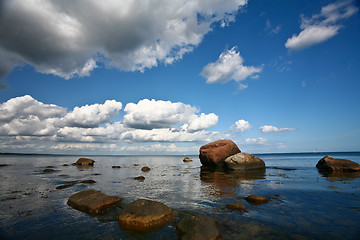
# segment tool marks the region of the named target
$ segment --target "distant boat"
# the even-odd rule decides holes
[[[316,153],[316,149],[314,147],[314,153]]]

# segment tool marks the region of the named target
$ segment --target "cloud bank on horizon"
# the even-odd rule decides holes
[[[176,147],[172,142],[196,142],[203,143],[213,141],[220,138],[234,137],[237,131],[243,132],[252,128],[249,122],[242,119],[238,121],[226,131],[222,132],[208,130],[218,123],[218,116],[214,113],[204,114],[198,108],[179,102],[143,99],[136,103],[126,103],[124,110],[125,114],[121,121],[112,121],[122,108],[122,103],[114,100],[107,100],[102,104],[95,104],[76,107],[71,111],[59,106],[40,102],[28,95],[20,97],[16,97],[0,104],[0,138],[4,140],[0,144],[0,149],[24,149],[37,143],[42,144],[49,142],[56,143],[49,149],[67,152],[70,143],[74,144],[72,148],[79,146],[84,143],[98,151],[100,149],[117,152],[126,151],[135,151],[139,153],[141,149],[149,151],[149,146],[144,146],[137,148],[131,144],[138,143],[154,143],[150,146],[157,146],[153,151],[158,150],[169,152],[193,151],[194,148]],[[266,139],[261,138],[256,140],[246,140],[245,143],[258,144],[269,144]],[[163,142],[165,145],[158,144]]]

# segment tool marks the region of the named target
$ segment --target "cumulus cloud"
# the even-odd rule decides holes
[[[228,82],[232,80],[239,82],[243,81],[252,76],[256,78],[258,77],[253,75],[262,72],[262,67],[246,66],[243,65],[244,61],[239,52],[236,46],[229,50],[226,50],[221,54],[216,62],[210,63],[204,67],[200,75],[207,79],[206,82],[209,83],[224,83]],[[244,89],[248,85],[240,83],[240,89]]]
[[[1,5],[0,34],[0,77],[6,76],[14,67],[25,64],[33,66],[38,72],[56,75],[67,79],[76,76],[88,76],[92,70],[97,67],[97,62],[102,62],[109,66],[128,71],[140,71],[157,66],[159,63],[170,64],[179,59],[185,54],[192,51],[202,40],[205,34],[212,30],[213,24],[218,22],[223,28],[235,20],[235,15],[240,8],[247,4],[247,0],[199,0],[189,1],[143,0],[121,1],[103,0],[105,1],[90,0],[85,2],[78,0],[64,2],[53,0],[4,0]]]
[[[71,111],[55,105],[42,103],[27,94],[27,96],[17,97],[0,104],[0,139],[5,141],[0,145],[0,149],[10,150],[37,149],[32,151],[40,152],[53,151],[67,152],[79,150],[81,144],[91,150],[97,149],[101,152],[107,150],[112,151],[109,145],[116,144],[120,150],[119,144],[128,144],[129,149],[140,144],[166,142],[170,144],[177,142],[191,143],[196,142],[209,142],[219,138],[228,138],[228,134],[204,130],[217,124],[218,116],[213,113],[208,114],[200,113],[198,108],[182,103],[173,103],[169,101],[141,100],[136,104],[130,103],[126,105],[124,119],[120,121],[112,121],[113,117],[122,109],[122,103],[114,100],[108,100],[101,104],[95,104],[76,107]],[[102,150],[97,147],[102,145],[108,146]],[[142,119],[146,123],[140,124]],[[181,147],[175,150],[180,151]]]
[[[350,17],[355,14],[359,9],[354,5],[352,1],[344,0],[346,1],[339,1],[322,7],[321,12],[312,16],[311,18],[307,18],[302,16],[300,29],[302,30],[298,35],[294,34],[291,38],[289,38],[285,44],[285,48],[297,50],[305,48],[325,41],[329,39],[338,34],[339,31],[342,26],[341,21]]]
[[[274,126],[268,125],[264,125],[266,126],[259,127],[259,131],[264,133],[277,132],[296,131],[295,130],[297,129],[293,128],[279,128]]]
[[[247,130],[251,129],[252,127],[248,121],[242,119],[235,122],[235,123],[231,128],[231,130],[241,132],[245,132]]]
[[[150,130],[157,128],[170,128],[179,124],[185,123],[184,128],[193,132],[209,128],[216,125],[218,121],[218,116],[213,113],[207,114],[202,113],[198,115],[199,110],[195,107],[179,102],[174,103],[170,101],[154,100],[142,99],[137,104],[133,103],[128,103],[124,109],[125,113],[124,119],[124,123],[127,127]]]
[[[72,127],[81,127],[86,128],[91,127],[95,127],[107,122],[112,118],[119,113],[119,111],[122,107],[122,103],[114,100],[108,100],[103,104],[99,104],[87,105],[80,107],[75,107],[73,111],[67,114],[63,119],[64,125]]]

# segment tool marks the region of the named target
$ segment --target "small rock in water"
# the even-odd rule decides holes
[[[121,168],[121,166],[112,166],[112,168]]]
[[[43,173],[51,173],[55,171],[54,169],[48,168],[44,170],[43,169]]]
[[[145,166],[141,168],[141,171],[145,172],[150,171],[150,168],[147,166]]]
[[[240,212],[246,211],[244,204],[240,201],[232,203],[231,203],[227,205],[226,204],[226,208],[230,209],[231,210],[242,211]]]
[[[206,216],[193,216],[181,221],[177,226],[176,228],[176,232],[181,240],[199,239],[207,239],[216,240],[223,239],[221,234],[219,230],[219,223],[215,220],[213,218]]]
[[[83,180],[79,182],[82,183],[93,184],[97,182],[93,180],[92,180]]]
[[[330,156],[326,156],[321,159],[320,159],[316,165],[316,166],[320,171],[331,172],[351,172],[360,171],[360,165],[357,163],[349,160],[343,159],[337,159]]]
[[[193,160],[187,157],[186,156],[183,160],[183,162],[189,162],[193,161]]]
[[[88,166],[93,166],[95,161],[89,158],[79,158],[75,164],[75,165]]]
[[[107,208],[108,208],[121,201],[122,199],[118,197],[114,196],[109,196],[95,190],[85,190],[72,195],[69,199],[67,203],[70,206],[81,211],[88,212],[86,213],[92,214],[96,214],[100,213]]]
[[[125,229],[140,231],[147,231],[157,227],[161,227],[167,224],[173,219],[174,215],[174,211],[170,208],[164,204],[159,202],[144,199],[140,199],[131,203],[125,207],[118,218],[118,222],[121,227]]]
[[[136,180],[140,180],[141,181],[145,180],[145,177],[143,176],[139,176],[134,178]]]
[[[268,202],[269,200],[268,198],[258,195],[253,194],[251,195],[250,195],[246,197],[245,196],[245,200],[249,202],[250,203],[256,204],[260,204]]]

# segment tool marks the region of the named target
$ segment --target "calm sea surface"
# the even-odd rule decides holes
[[[198,156],[188,156],[195,161],[188,163],[182,162],[184,156],[88,156],[96,161],[94,167],[81,168],[72,165],[80,156],[14,155],[0,155],[0,164],[8,164],[0,169],[0,239],[177,239],[175,232],[176,224],[182,219],[192,215],[208,215],[219,221],[224,239],[359,239],[360,233],[360,174],[342,175],[324,175],[318,172],[315,165],[326,153],[300,154],[260,154],[256,155],[265,161],[267,170],[248,174],[243,174],[220,171],[210,171],[202,169]],[[116,220],[123,206],[139,198],[143,198],[163,202],[179,214],[175,221],[158,230],[144,234],[122,231]],[[108,195],[115,195],[123,198],[122,204],[99,216],[92,216],[69,207],[66,202],[72,194],[87,189],[96,189]],[[250,194],[257,194],[271,198],[268,203],[261,205],[250,205],[243,198]],[[225,208],[226,204],[242,200],[247,210],[243,213],[230,211]],[[347,159],[360,163],[360,152],[354,153],[330,153],[334,157]],[[93,184],[79,183],[64,189],[56,189],[58,186],[76,181],[92,179],[97,182]],[[51,168],[57,171],[50,173],[42,173],[45,168]],[[143,166],[148,166],[152,169],[148,172],[140,171]],[[133,179],[141,175],[145,177],[144,182]],[[122,168],[111,168],[117,164]]]

